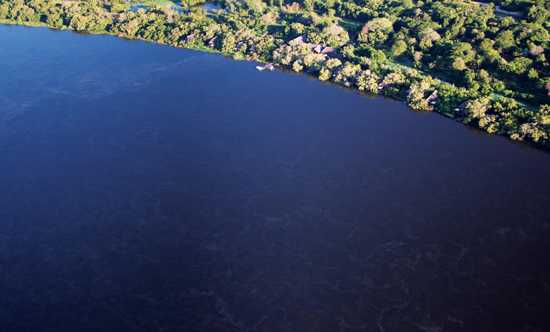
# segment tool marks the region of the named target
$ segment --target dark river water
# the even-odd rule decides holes
[[[102,36],[89,36],[43,29],[2,26],[0,34],[0,331],[59,332],[72,331],[351,331],[383,332],[504,331],[550,331],[550,154],[498,137],[485,135],[435,114],[409,112],[402,103],[382,98],[371,98],[297,74],[257,72],[253,63],[237,62],[219,56]]]

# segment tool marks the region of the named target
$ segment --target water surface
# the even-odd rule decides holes
[[[258,72],[252,63],[237,62],[218,56],[101,36],[86,36],[68,32],[2,26],[0,36],[0,331],[540,331],[549,330],[550,274],[546,267],[550,248],[550,154],[497,137],[488,136],[437,115],[409,112],[403,104],[382,98],[371,98],[299,75]]]

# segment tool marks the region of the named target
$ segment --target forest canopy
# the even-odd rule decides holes
[[[228,0],[212,1],[206,6],[203,0],[168,1],[164,0],[133,1],[115,0],[0,0],[0,23],[39,25],[84,32],[112,34],[127,38],[148,40],[168,45],[220,52],[237,58],[273,63],[292,70],[317,76],[321,80],[330,81],[373,94],[382,94],[407,101],[411,109],[419,111],[436,111],[491,133],[501,134],[517,140],[527,140],[545,148],[550,145],[550,2],[542,0],[502,0],[481,2],[453,0],[292,0]]]

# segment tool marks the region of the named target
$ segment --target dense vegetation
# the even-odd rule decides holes
[[[505,135],[516,140],[525,140],[546,148],[550,146],[550,2],[543,0],[498,0],[484,3],[456,0],[293,0],[219,0],[219,10],[206,10],[201,7],[203,0],[182,0],[179,7],[166,0],[135,1],[113,0],[0,0],[0,23],[39,25],[95,33],[107,33],[134,39],[144,39],[174,46],[216,51],[241,59],[271,62],[298,72],[305,71],[324,81],[331,81],[374,94],[382,94],[405,100],[414,111],[436,111],[491,133]]]

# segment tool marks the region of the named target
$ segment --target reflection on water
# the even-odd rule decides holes
[[[550,328],[546,313],[549,303],[550,277],[545,265],[550,227],[550,154],[474,131],[436,115],[408,112],[402,104],[381,98],[369,98],[297,75],[257,72],[253,64],[233,61],[216,56],[112,38],[26,28],[0,27],[0,61],[4,75],[0,76],[0,202],[0,331],[512,331],[544,331]]]

